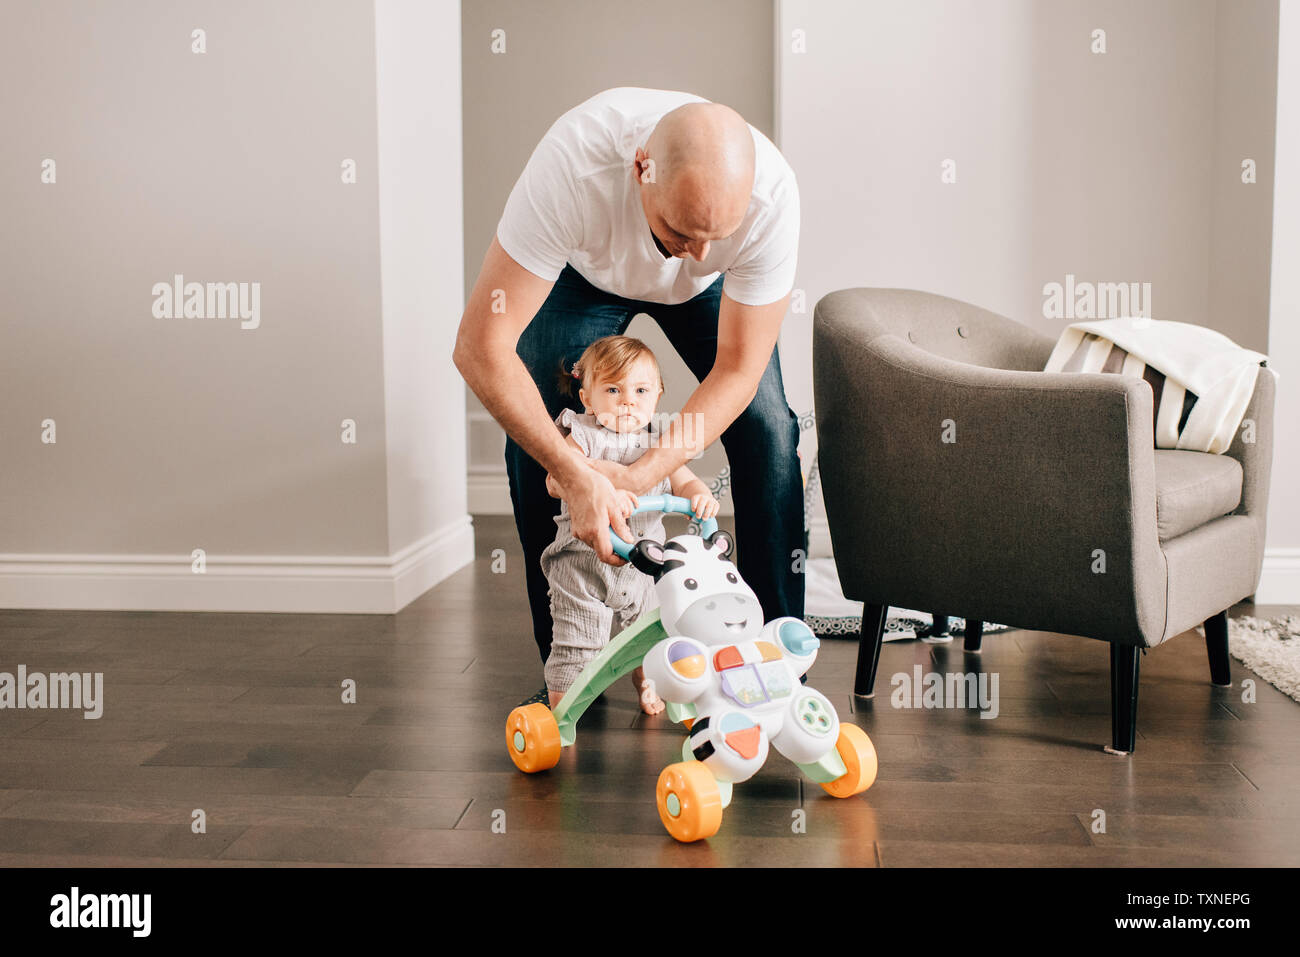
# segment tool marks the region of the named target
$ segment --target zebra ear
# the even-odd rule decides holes
[[[730,560],[733,550],[734,544],[731,534],[720,528],[704,540],[705,547],[709,552],[716,553],[718,558],[725,560]]]
[[[652,576],[656,583],[664,572],[665,555],[663,544],[650,539],[643,539],[635,545],[630,555],[631,563],[641,571]]]

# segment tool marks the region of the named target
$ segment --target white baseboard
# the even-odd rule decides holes
[[[503,467],[499,470],[472,470],[468,476],[468,509],[471,515],[514,515],[509,488],[508,477]]]
[[[833,553],[828,521],[824,516],[814,515],[808,522],[809,539],[809,553],[808,558],[833,558]]]
[[[187,555],[42,555],[0,554],[0,608],[23,609],[392,614],[474,559],[474,533],[468,514],[390,556],[243,556],[207,555],[205,572],[196,574]]]
[[[1300,547],[1266,549],[1261,578],[1255,597],[1256,604],[1300,604]]]

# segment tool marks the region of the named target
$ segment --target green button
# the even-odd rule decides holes
[[[679,799],[675,793],[669,793],[665,802],[669,815],[675,818],[680,815],[681,808]]]
[[[526,745],[524,735],[519,731],[514,732],[513,743],[517,752],[522,753],[525,751]]]

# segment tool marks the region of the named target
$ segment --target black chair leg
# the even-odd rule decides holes
[[[889,606],[865,604],[863,615],[855,679],[854,694],[872,698]]]
[[[950,628],[950,615],[934,612],[932,615],[932,626],[930,630],[930,635],[937,636],[948,635]]]
[[[1117,754],[1129,754],[1135,750],[1137,705],[1139,678],[1140,648],[1133,646],[1121,645],[1112,643],[1110,652],[1112,723],[1112,746],[1104,750]]]
[[[1204,621],[1204,630],[1212,684],[1223,687],[1231,686],[1232,681],[1228,645],[1228,616],[1226,610]]]
[[[981,650],[981,644],[984,622],[977,620],[966,618],[966,624],[964,650],[967,652],[977,652]]]

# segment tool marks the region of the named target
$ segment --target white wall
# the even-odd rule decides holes
[[[1268,349],[1272,364],[1280,373],[1277,385],[1277,438],[1274,451],[1265,573],[1256,597],[1260,603],[1300,603],[1300,496],[1296,492],[1300,470],[1300,428],[1300,329],[1300,247],[1300,1],[1282,0],[1279,27],[1278,80],[1276,158],[1277,180],[1274,196],[1270,318]]]
[[[473,557],[473,537],[466,505],[466,448],[464,382],[450,358],[463,308],[463,213],[460,0],[376,0],[379,183],[388,518],[387,551],[395,565],[395,608],[403,605]]]
[[[459,10],[455,2],[232,2],[96,4],[19,0],[7,4],[0,42],[0,114],[5,121],[0,159],[0,379],[5,397],[0,409],[0,607],[389,612],[471,557],[464,505],[460,385],[447,357],[462,306],[459,249]],[[189,281],[258,283],[261,324],[245,330],[237,319],[157,318],[151,288],[179,272]],[[357,422],[357,443],[340,441],[342,420]],[[356,162],[356,185],[342,182],[343,161]],[[58,163],[55,183],[40,180],[46,159]],[[191,50],[195,29],[206,31],[206,53]],[[41,441],[46,419],[55,420],[57,443]],[[207,554],[204,574],[191,570],[195,548]]]

